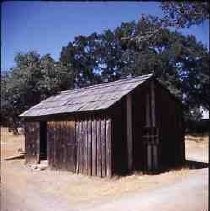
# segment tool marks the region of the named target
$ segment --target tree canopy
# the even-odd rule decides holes
[[[30,52],[26,53],[20,53],[15,57],[16,67],[11,69],[11,71],[4,75],[1,80],[1,96],[2,102],[1,106],[2,116],[2,121],[6,121],[10,124],[17,125],[18,121],[18,115],[32,106],[38,103],[42,100],[51,95],[56,93],[61,90],[71,88],[73,79],[70,71],[64,67],[58,62],[56,62],[48,55],[41,57],[38,53],[34,52]]]
[[[2,76],[1,84],[2,88],[2,121],[18,122],[17,117],[20,113],[44,99],[62,90],[78,87],[82,87],[106,81],[113,81],[125,77],[129,75],[136,76],[149,73],[153,73],[163,83],[182,101],[186,109],[186,116],[196,118],[200,115],[199,111],[200,105],[209,110],[210,89],[209,84],[209,52],[207,48],[193,36],[184,36],[176,31],[172,31],[167,28],[169,22],[173,23],[174,18],[181,26],[194,24],[209,18],[209,13],[203,12],[208,10],[206,2],[198,6],[197,3],[188,4],[182,3],[165,2],[161,5],[167,15],[167,19],[163,20],[152,16],[143,16],[139,21],[135,21],[123,23],[114,30],[107,30],[100,34],[95,32],[87,36],[78,36],[66,46],[61,49],[59,61],[55,62],[49,54],[42,56],[35,52],[19,53],[15,58],[16,66],[6,74]],[[186,7],[192,12],[186,12]]]
[[[110,81],[124,77],[129,74],[135,76],[150,73],[154,73],[156,77],[160,79],[170,90],[182,100],[189,109],[197,108],[201,105],[208,109],[209,100],[208,83],[209,78],[208,73],[209,52],[206,47],[193,36],[184,36],[177,32],[173,32],[165,28],[160,28],[159,20],[151,17],[144,17],[137,22],[123,23],[113,31],[108,30],[101,34],[94,33],[89,36],[79,36],[72,42],[62,49],[61,53],[60,60],[63,65],[70,65],[75,71],[75,77],[78,81],[78,86],[85,86],[106,80]],[[143,38],[133,41],[133,38],[138,36]],[[158,33],[153,33],[156,29]],[[147,35],[151,32],[151,37]],[[148,38],[144,39],[145,35]]]
[[[185,27],[189,27],[194,24],[199,24],[206,20],[209,20],[210,9],[208,1],[191,1],[193,2],[185,1],[181,2],[171,1],[165,1],[161,3],[161,7],[165,15],[164,19],[172,26]]]

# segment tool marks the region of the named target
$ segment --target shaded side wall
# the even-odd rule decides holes
[[[146,119],[146,94],[149,93],[149,84],[147,83],[142,87],[137,87],[132,94],[132,98],[133,102],[132,106],[133,110],[133,122],[132,120],[133,126],[133,170],[136,171],[142,171],[145,169],[146,161],[146,149],[143,142],[143,137],[144,133],[143,129],[145,126],[146,122],[145,117]]]
[[[159,150],[160,148],[159,154],[160,162],[161,166],[160,167],[164,169],[179,165],[184,161],[185,157],[184,134],[184,125],[183,116],[182,105],[178,102],[170,95],[168,91],[164,89],[161,85],[156,82],[155,84],[156,112],[156,118],[157,126],[159,129],[159,139],[160,145]]]
[[[133,131],[132,130],[133,138],[133,171],[156,172],[182,164],[185,158],[184,135],[184,127],[182,105],[164,88],[155,80],[150,80],[141,85],[134,90],[133,89],[132,95]]]
[[[127,142],[126,137],[127,139],[126,126],[126,98],[124,97],[111,108],[110,112],[112,120],[112,164],[113,174],[119,175],[123,175],[128,173],[128,167],[127,148]]]

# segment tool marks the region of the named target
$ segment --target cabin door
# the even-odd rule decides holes
[[[144,155],[145,153],[144,160],[144,170],[147,172],[154,172],[158,171],[159,167],[159,145],[158,132],[157,128],[153,127],[145,127],[144,130],[143,141],[144,139]]]
[[[75,172],[76,160],[76,153],[75,132],[75,121],[49,121],[47,124],[47,131],[48,153],[48,160],[50,167],[57,169],[65,169],[70,171]]]
[[[25,149],[26,153],[25,157],[26,159],[26,163],[38,163],[39,161],[39,151],[40,133],[40,126],[39,122],[26,122],[25,125]]]
[[[39,129],[40,133],[40,160],[44,160],[47,159],[47,142],[46,127],[46,122],[40,122],[40,131]]]

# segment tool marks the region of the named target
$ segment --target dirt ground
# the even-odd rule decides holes
[[[42,171],[33,170],[24,165],[24,159],[9,160],[5,161],[6,157],[16,155],[19,148],[24,149],[24,137],[21,135],[15,136],[7,132],[7,128],[1,128],[1,211],[34,211],[41,210],[48,211],[95,210],[100,211],[111,210],[116,211],[120,210],[131,211],[154,211],[152,210],[161,211],[208,211],[208,169],[201,162],[208,163],[208,144],[209,142],[207,137],[203,138],[186,137],[186,159],[190,160],[199,161],[194,169],[186,167],[179,170],[175,170],[155,175],[148,175],[134,174],[129,176],[110,179],[104,179],[73,174],[71,172],[46,170]]]

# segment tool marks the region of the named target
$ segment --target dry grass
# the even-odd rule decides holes
[[[204,162],[208,162],[209,154],[209,150],[208,152],[209,146],[208,148],[209,142],[209,137],[207,136],[199,137],[193,136],[189,136],[189,135],[185,137],[185,141],[186,155],[186,159],[192,160],[190,159],[199,160]]]
[[[18,153],[18,149],[22,148],[20,149],[24,150],[25,148],[24,139],[24,135],[13,135],[13,133],[9,132],[8,133],[8,128],[2,127],[1,128],[1,158],[10,157],[8,156],[17,155]]]
[[[185,138],[186,141],[190,141],[199,142],[197,143],[202,142],[208,143],[209,139],[209,137],[205,135],[206,136],[200,136],[186,135]]]

